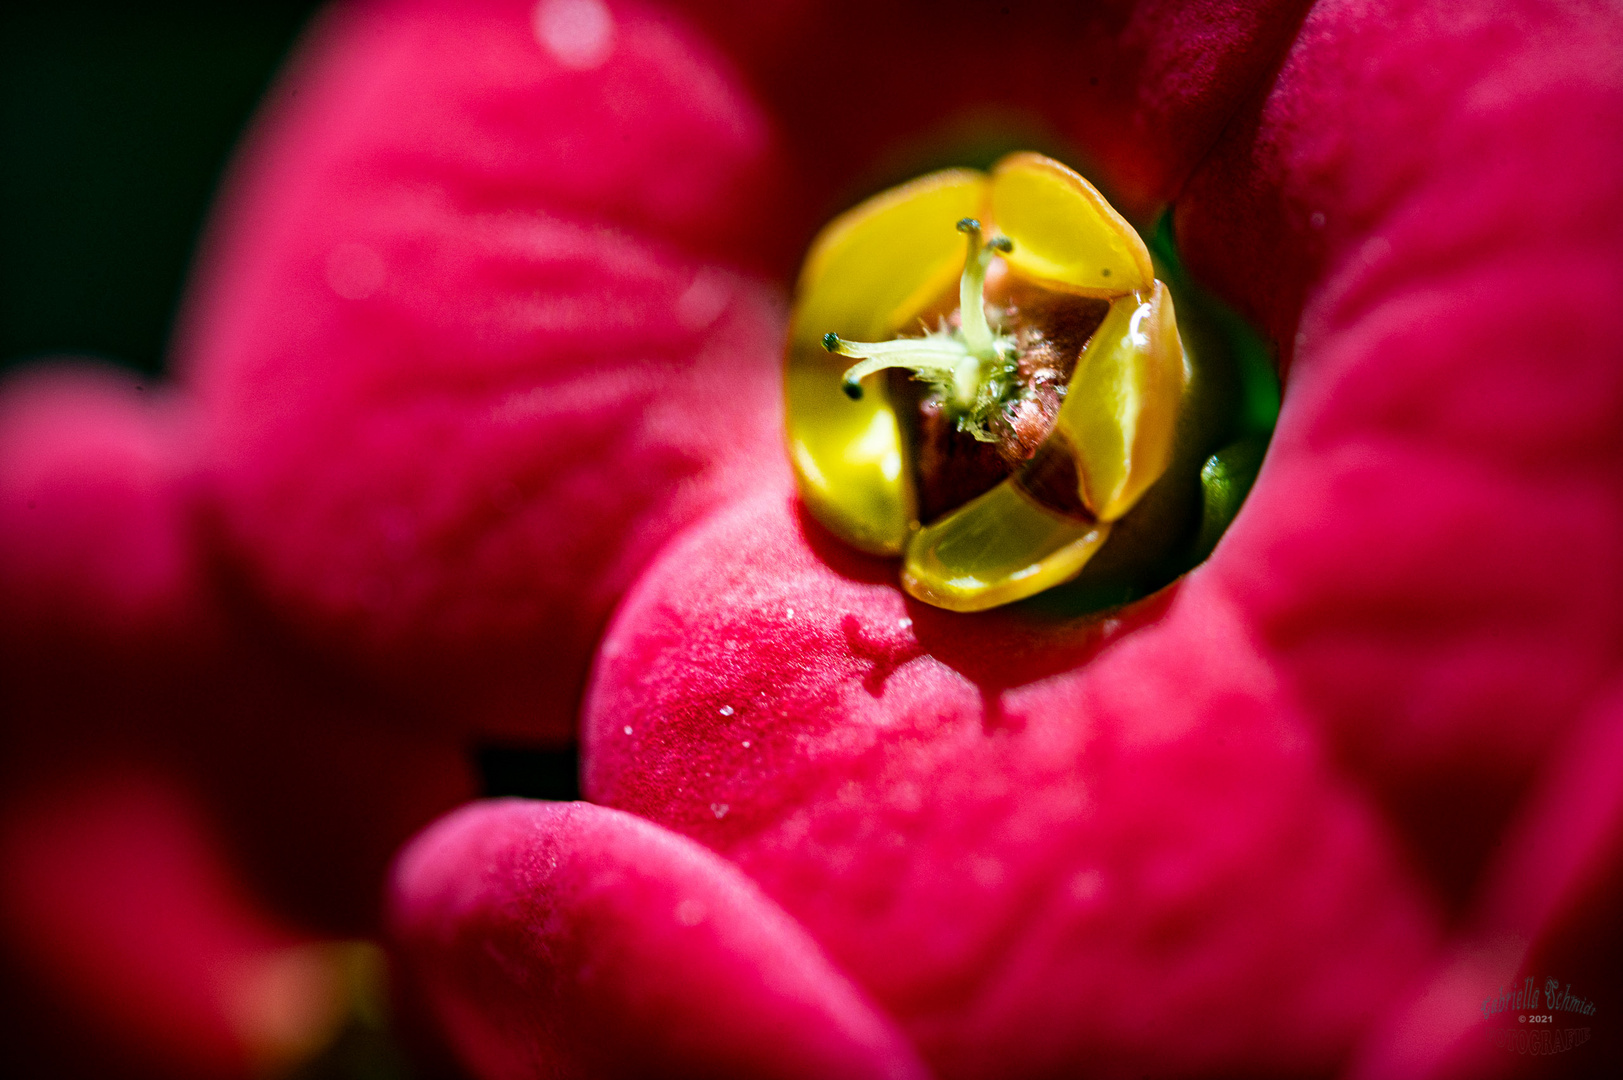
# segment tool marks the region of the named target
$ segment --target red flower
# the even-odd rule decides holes
[[[1619,679],[1623,378],[1623,152],[1623,24],[1608,10],[1395,4],[1123,5],[1088,13],[897,5],[702,5],[679,14],[595,1],[361,4],[330,16],[251,147],[212,241],[183,352],[181,462],[122,513],[62,517],[41,533],[13,495],[0,541],[32,558],[4,584],[34,626],[67,611],[47,655],[60,662],[113,595],[188,628],[168,670],[195,673],[224,656],[263,746],[287,743],[276,718],[335,708],[358,747],[444,765],[463,739],[567,739],[596,651],[582,734],[586,804],[492,803],[464,809],[416,840],[396,864],[391,915],[403,953],[465,1059],[481,1074],[891,1075],[1478,1074],[1523,1060],[1493,1044],[1489,1001],[1524,975],[1559,978],[1599,1008],[1577,1068],[1613,1058],[1623,786]],[[968,109],[1081,148],[1096,176],[1141,223],[1170,203],[1187,262],[1282,343],[1288,378],[1280,429],[1247,508],[1209,562],[1166,592],[1107,619],[1054,622],[1016,611],[953,616],[904,601],[889,567],[846,552],[798,515],[787,489],[776,404],[784,277],[795,248],[890,146],[951,130]],[[388,847],[421,819],[423,787],[356,763],[367,793],[322,804],[356,852]],[[98,555],[84,614],[59,604],[83,582],[34,572],[67,550],[109,551],[111,519],[162,540],[129,568]],[[226,776],[303,775],[221,749]],[[211,709],[168,686],[149,699],[192,719]],[[358,828],[383,797],[411,804],[390,824]],[[146,615],[93,638],[103,656]]]

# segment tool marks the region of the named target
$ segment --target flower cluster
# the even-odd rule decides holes
[[[0,688],[7,780],[0,816],[0,932],[10,967],[54,1002],[74,1037],[50,1044],[52,1076],[105,1042],[119,1071],[239,1075],[302,1061],[329,1034],[376,958],[335,938],[379,935],[399,981],[475,1076],[1481,1076],[1516,1068],[1535,1043],[1596,1074],[1623,1054],[1616,909],[1623,898],[1623,191],[1623,22],[1606,7],[1392,1],[983,5],[699,0],[669,9],[617,0],[373,0],[324,15],[242,153],[199,262],[168,387],[148,394],[106,375],[57,369],[17,380],[0,397]],[[1247,504],[1207,561],[1162,591],[1099,615],[1026,604],[969,614],[919,602],[883,558],[848,547],[820,521],[888,522],[884,500],[818,504],[785,430],[783,358],[793,266],[823,220],[897,179],[1034,146],[1070,157],[1141,227],[1168,213],[1187,267],[1277,342],[1285,389],[1278,428]],[[583,802],[474,801],[474,747],[579,745]],[[1595,1009],[1545,1039],[1509,1038],[1481,1006],[1527,979],[1557,981]],[[954,349],[994,367],[998,353],[960,314]],[[893,304],[877,329],[807,327],[870,345],[899,333]]]

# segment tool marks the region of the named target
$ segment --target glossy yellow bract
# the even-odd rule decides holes
[[[1155,281],[1148,293],[1119,298],[1086,346],[1072,377],[1065,402],[1056,420],[1055,431],[1071,445],[1078,460],[1083,502],[1101,521],[1116,521],[1130,509],[1170,463],[1179,403],[1186,380],[1172,302],[1163,283]]]
[[[800,277],[790,328],[786,374],[789,449],[802,495],[815,517],[847,542],[870,553],[904,556],[902,584],[911,595],[940,607],[970,612],[1022,599],[1076,576],[1110,533],[1109,523],[1125,514],[1167,467],[1187,375],[1171,302],[1136,231],[1078,174],[1047,157],[1023,152],[1002,159],[989,173],[947,169],[883,193],[835,219],[815,240]],[[1009,274],[1056,291],[1111,300],[1112,309],[1080,357],[1049,441],[1073,458],[1079,483],[1078,498],[1093,516],[1044,505],[1016,476],[934,522],[919,523],[911,467],[896,416],[880,384],[854,402],[841,391],[841,378],[850,361],[823,349],[824,334],[870,342],[918,332],[918,318],[948,295],[964,266],[964,245],[956,224],[965,217],[979,217],[988,235],[1008,235],[1015,247],[1005,258]]]

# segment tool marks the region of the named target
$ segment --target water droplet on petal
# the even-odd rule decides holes
[[[727,803],[716,802],[710,804],[710,809],[717,820],[724,818],[728,813],[730,808]]]
[[[633,729],[631,725],[626,725],[623,729],[624,734],[628,736],[633,735]]]
[[[729,717],[735,714],[732,706],[722,706],[719,710],[720,715]]]

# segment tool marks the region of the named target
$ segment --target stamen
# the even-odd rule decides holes
[[[924,377],[952,378],[966,355],[964,347],[949,337],[904,338],[878,343],[850,342],[830,332],[823,339],[824,348],[835,354],[862,359],[843,374],[842,390],[855,401],[862,397],[860,380],[876,371],[889,368],[906,368]]]
[[[986,274],[993,257],[1013,251],[1012,240],[1001,235],[983,242],[981,222],[973,217],[958,221],[957,230],[966,234],[968,251],[960,282],[960,327],[954,331],[943,331],[920,338],[903,338],[876,343],[846,341],[831,331],[822,339],[825,350],[862,361],[845,371],[841,388],[853,401],[862,398],[861,380],[876,371],[889,368],[905,368],[935,385],[963,419],[973,411],[978,415],[986,407],[980,400],[996,369],[1013,362],[1017,350],[1012,339],[995,336],[987,319],[983,295]]]

